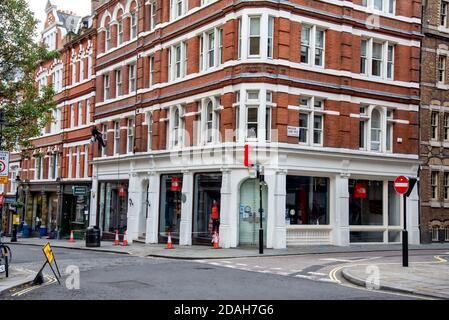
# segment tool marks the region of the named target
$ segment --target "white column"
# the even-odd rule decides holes
[[[180,234],[180,245],[192,245],[192,226],[193,194],[193,173],[188,171],[183,171],[182,192],[182,204],[181,211]]]
[[[407,199],[407,224],[408,236],[409,244],[413,244],[417,245],[420,244],[419,220],[419,198],[417,190],[418,190],[418,184],[415,184],[413,191]]]
[[[158,243],[158,223],[159,209],[160,187],[160,175],[154,172],[148,172],[149,180],[149,189],[148,200],[149,204],[147,221],[146,234],[146,238],[145,243]]]
[[[127,229],[128,241],[134,240],[138,238],[138,234],[139,226],[138,227],[139,220],[139,216],[141,213],[142,208],[141,195],[141,182],[138,175],[135,173],[131,173],[129,178],[128,197],[127,225]]]
[[[89,213],[89,226],[93,226],[97,225],[97,207],[98,199],[100,196],[100,192],[98,180],[98,175],[93,175],[92,180],[92,184],[91,191],[92,189],[91,195]],[[96,166],[94,163],[93,168],[93,172],[96,172],[95,167]]]
[[[350,241],[349,240],[349,195],[348,184],[349,174],[340,174],[335,177],[334,189],[335,201],[334,223],[333,234],[333,240],[335,245],[344,246],[349,246]]]
[[[287,170],[281,170],[276,172],[275,179],[275,186],[273,199],[274,205],[274,213],[275,221],[273,239],[273,249],[283,249],[287,248],[286,241],[287,234],[285,220],[286,196],[286,182]],[[270,202],[271,197],[269,197]]]
[[[220,212],[220,234],[219,238],[220,246],[224,248],[229,248],[236,245],[232,239],[231,228],[231,213],[238,209],[232,207],[231,192],[231,171],[228,169],[224,169],[222,172],[222,185],[221,189]]]

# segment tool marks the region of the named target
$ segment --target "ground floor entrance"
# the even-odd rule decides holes
[[[103,232],[103,239],[109,240],[114,238],[116,230],[118,230],[119,234],[123,234],[127,229],[128,201],[128,192],[129,180],[124,180],[122,181],[105,181],[99,183],[98,206],[98,217],[97,224]]]

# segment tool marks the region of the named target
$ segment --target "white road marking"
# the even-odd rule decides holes
[[[317,272],[308,272],[308,274],[322,276],[326,276],[326,274]]]
[[[302,275],[297,275],[294,277],[309,279],[309,280],[313,280],[314,278],[310,276]]]
[[[343,262],[354,262],[351,260],[344,259],[332,258],[324,258],[319,260],[328,261]]]
[[[249,266],[247,264],[237,263],[236,264],[236,265],[241,266]]]
[[[220,261],[223,263],[228,264],[232,264],[232,262],[228,261]]]
[[[274,267],[269,269],[273,270],[282,270],[282,268]]]

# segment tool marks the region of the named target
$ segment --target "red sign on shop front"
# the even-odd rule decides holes
[[[355,187],[354,196],[356,198],[363,198],[363,199],[367,197],[367,191],[366,184],[364,183],[356,183]]]
[[[181,179],[176,177],[173,177],[171,180],[171,191],[173,192],[177,192],[181,191]]]
[[[126,191],[124,187],[120,187],[119,192],[119,197],[125,197],[126,195]]]
[[[409,188],[409,180],[407,177],[403,176],[400,176],[395,179],[394,184],[395,191],[400,194],[406,194]]]

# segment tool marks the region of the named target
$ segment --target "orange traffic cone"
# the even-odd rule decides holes
[[[119,245],[119,237],[118,230],[116,230],[115,238],[114,245]]]
[[[217,232],[215,231],[213,238],[213,248],[215,249],[219,249],[219,238]]]
[[[173,246],[171,237],[171,233],[169,231],[168,236],[167,245],[166,249],[173,249]]]
[[[124,246],[128,246],[128,244],[127,233],[125,229],[124,234],[123,241],[122,245]]]
[[[73,231],[72,229],[70,236],[69,242],[75,242]]]

